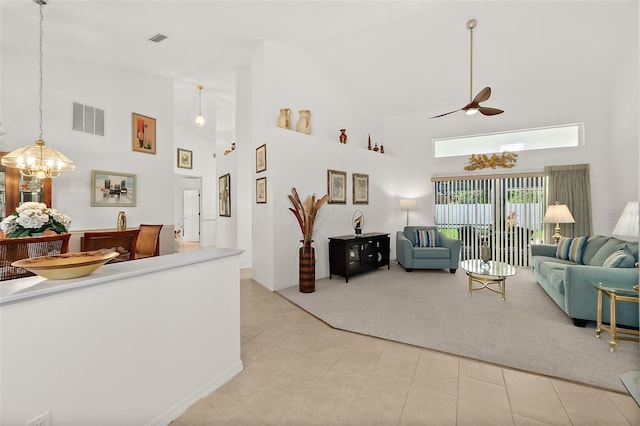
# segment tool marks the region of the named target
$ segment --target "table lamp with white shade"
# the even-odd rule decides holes
[[[575,223],[575,219],[573,217],[566,204],[560,204],[557,200],[554,205],[548,206],[543,219],[543,223],[555,223],[556,225],[554,229],[555,233],[554,232],[553,238],[556,245],[561,238],[560,229],[560,223]]]

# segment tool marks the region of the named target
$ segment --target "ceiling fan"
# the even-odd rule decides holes
[[[448,115],[460,111],[464,111],[468,115],[472,115],[478,112],[488,116],[500,114],[505,111],[495,108],[487,107],[479,105],[480,103],[489,99],[491,95],[491,87],[484,87],[474,98],[473,95],[473,29],[477,26],[477,22],[474,18],[467,22],[466,26],[470,33],[470,97],[469,95],[470,102],[463,107],[459,109],[442,114],[437,115],[429,118],[436,118]]]

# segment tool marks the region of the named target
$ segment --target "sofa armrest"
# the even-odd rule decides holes
[[[531,244],[531,256],[541,256],[556,257],[556,252],[557,246],[550,244]]]
[[[413,245],[409,239],[404,235],[403,231],[397,231],[396,236],[396,256],[397,260],[400,264],[406,268],[413,268]]]
[[[633,285],[637,284],[639,276],[637,268],[606,268],[598,266],[576,265],[570,265],[565,268],[564,282],[565,302],[565,311],[571,316],[574,311],[586,309],[584,293],[594,295],[596,291],[587,281],[596,282],[600,281],[604,284],[608,283],[631,289]],[[588,303],[589,307],[588,310],[594,313],[596,308],[595,299],[591,296]]]

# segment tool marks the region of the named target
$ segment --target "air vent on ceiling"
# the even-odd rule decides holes
[[[164,35],[159,33],[149,38],[149,40],[154,42],[158,43],[162,41],[168,37]]]
[[[104,136],[104,110],[98,109],[90,106],[84,105],[74,102],[73,105],[73,130],[89,133],[101,136]]]

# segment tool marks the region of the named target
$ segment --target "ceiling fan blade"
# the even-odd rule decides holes
[[[442,114],[431,117],[430,118],[430,119],[442,117],[448,115],[462,110],[463,109],[460,109],[452,111]]]
[[[491,89],[490,87],[486,87],[480,91],[475,97],[472,102],[477,104],[478,103],[483,102],[489,99],[491,95]]]
[[[504,111],[500,109],[488,107],[484,107],[480,106],[478,109],[481,114],[489,116],[491,115],[495,115],[503,113]]]

